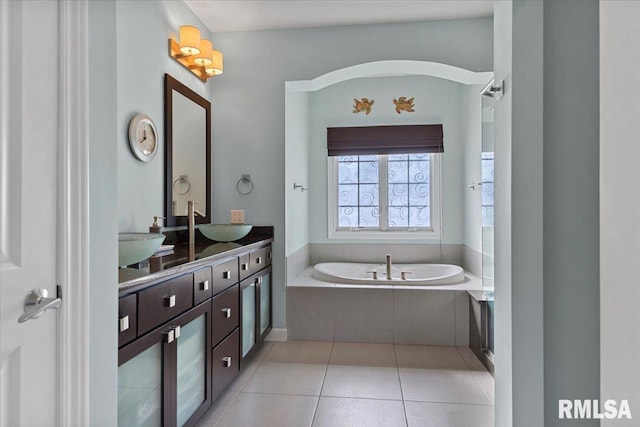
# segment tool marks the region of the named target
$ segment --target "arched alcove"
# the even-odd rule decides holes
[[[386,60],[359,64],[332,71],[310,80],[285,82],[285,256],[289,256],[309,243],[309,193],[294,189],[293,183],[307,187],[309,182],[308,158],[309,93],[321,90],[336,84],[356,79],[375,77],[425,76],[443,79],[464,85],[484,85],[493,78],[493,72],[476,72],[446,64],[426,61],[402,60]]]

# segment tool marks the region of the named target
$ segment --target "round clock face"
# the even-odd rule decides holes
[[[155,156],[158,147],[157,132],[156,128],[151,118],[143,113],[138,114],[131,120],[129,128],[129,142],[134,155],[139,159],[143,161],[149,161]]]

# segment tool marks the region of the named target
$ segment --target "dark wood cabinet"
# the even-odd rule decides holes
[[[236,284],[225,291],[215,296],[212,300],[213,325],[212,328],[213,346],[217,344],[239,326],[239,285]]]
[[[210,405],[212,401],[211,374],[211,305],[205,302],[151,331],[142,337],[120,349],[118,355],[118,426],[155,425],[169,427],[194,426]]]
[[[240,327],[241,355],[243,360],[250,356],[262,343],[272,328],[272,320],[271,305],[272,295],[271,274],[272,268],[270,266],[242,281],[240,285],[240,308],[241,314]]]
[[[143,290],[138,293],[138,335],[142,335],[157,326],[175,317],[193,306],[193,274],[186,274]]]
[[[240,333],[238,328],[231,334],[213,349],[212,364],[212,379],[213,386],[212,395],[214,400],[219,396],[239,372],[240,367],[239,348]]]
[[[255,352],[271,329],[272,308],[271,249],[269,245],[208,263],[200,263],[193,269],[181,269],[179,274],[161,282],[138,288],[119,300],[119,329],[118,410],[119,426],[153,425],[166,427],[193,426],[211,404],[240,372],[244,358]]]
[[[194,298],[194,306],[209,299],[213,294],[212,269],[211,267],[206,267],[201,269],[194,272],[193,290]]]
[[[119,299],[118,329],[119,333],[118,340],[118,346],[119,348],[132,341],[136,338],[137,324],[137,294],[133,294]]]

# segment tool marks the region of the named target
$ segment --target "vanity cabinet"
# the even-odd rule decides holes
[[[164,275],[167,279],[149,286],[139,285],[119,299],[118,426],[153,426],[172,427],[193,426],[213,402],[242,370],[242,361],[259,347],[271,328],[271,245],[266,245],[244,253],[237,251],[228,256],[217,257],[208,263],[200,261],[191,268],[176,269],[177,275]]]
[[[240,301],[241,307],[241,322],[240,326],[241,352],[242,360],[250,355],[256,347],[256,344],[262,344],[266,336],[270,331],[272,327],[272,319],[271,306],[272,294],[271,277],[272,267],[268,266],[252,276],[242,281],[240,285],[241,295]]]
[[[118,425],[122,427],[127,426],[157,426],[172,427],[193,426],[212,403],[211,384],[211,337],[210,333],[211,315],[211,305],[205,302],[155,329],[119,350],[118,387]]]

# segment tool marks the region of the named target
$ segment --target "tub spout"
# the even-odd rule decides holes
[[[391,256],[390,254],[386,254],[386,272],[387,280],[392,280],[391,273],[391,267],[392,265]]]

